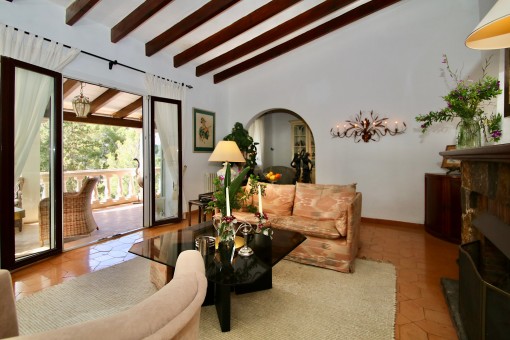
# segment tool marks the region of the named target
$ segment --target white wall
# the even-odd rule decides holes
[[[185,198],[197,198],[199,193],[203,192],[204,182],[203,173],[208,172],[215,172],[220,168],[220,164],[208,164],[209,153],[193,153],[192,130],[192,108],[196,107],[216,112],[216,142],[229,132],[227,112],[227,93],[223,85],[215,85],[209,80],[197,78],[187,69],[176,69],[171,66],[172,57],[161,52],[149,58],[144,55],[144,44],[128,37],[116,44],[110,43],[110,29],[92,22],[85,17],[73,26],[65,25],[65,9],[45,0],[26,0],[12,2],[0,1],[0,22],[38,35],[103,57],[166,78],[192,85],[193,89],[188,91],[186,105],[183,109],[183,163],[187,168],[184,178],[184,190]],[[144,74],[119,66],[114,66],[112,70],[108,70],[108,62],[81,54],[63,70],[63,75],[77,79],[143,95],[147,93],[144,83]]]
[[[289,122],[298,118],[288,113],[278,112],[265,114],[264,119],[264,168],[272,166],[290,166],[291,160],[291,148],[290,144],[291,140],[291,127]]]
[[[490,7],[479,9],[477,0],[405,0],[289,53],[226,81],[229,91],[229,111],[237,113],[236,120],[245,123],[261,112],[274,108],[285,108],[297,113],[309,124],[315,139],[316,155],[317,183],[358,183],[358,190],[363,193],[363,217],[419,223],[424,223],[424,174],[428,172],[442,172],[440,151],[448,144],[454,144],[454,124],[444,124],[422,136],[414,116],[445,107],[441,97],[449,91],[440,70],[443,53],[448,55],[452,65],[463,70],[463,74],[477,74],[487,54],[466,48],[463,41]],[[373,110],[380,115],[407,122],[407,133],[395,137],[385,136],[378,142],[354,143],[352,139],[332,139],[328,131],[338,123],[353,118],[361,110],[367,112]],[[497,73],[499,53],[494,54],[491,72]]]

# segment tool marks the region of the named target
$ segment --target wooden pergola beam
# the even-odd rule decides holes
[[[133,112],[141,108],[143,104],[143,98],[141,97],[136,100],[120,110],[114,113],[113,116],[115,118],[122,118],[126,117]]]
[[[70,93],[80,86],[80,82],[76,80],[72,79],[68,79],[64,82],[63,87],[63,96],[64,98],[68,96],[69,96]]]
[[[143,122],[137,120],[123,119],[107,117],[102,116],[90,115],[85,118],[76,117],[75,112],[65,110],[63,114],[64,121],[68,121],[75,122],[95,124],[104,125],[124,127],[135,128],[142,128]]]
[[[95,112],[114,98],[121,91],[113,89],[108,89],[89,104],[91,105],[90,109],[90,112],[93,113]]]

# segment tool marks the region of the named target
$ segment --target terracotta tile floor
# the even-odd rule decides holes
[[[395,339],[404,340],[415,340],[426,339],[430,340],[449,339],[457,339],[456,331],[451,321],[447,305],[444,298],[440,282],[441,276],[458,280],[458,268],[456,262],[458,255],[458,246],[439,239],[430,235],[420,228],[393,227],[374,224],[363,223],[361,231],[361,246],[359,257],[391,262],[395,265],[397,273],[397,311],[395,329]]]
[[[457,260],[457,246],[438,239],[426,233],[423,229],[363,223],[361,233],[361,248],[359,256],[364,258],[391,262],[396,266],[397,276],[397,311],[395,329],[395,340],[413,340],[426,339],[430,340],[449,339],[457,339],[456,333],[451,321],[446,303],[442,293],[440,282],[440,277],[458,278]],[[127,252],[131,245],[145,236],[155,236],[167,231],[174,230],[187,226],[186,220],[179,224],[159,227],[133,233],[120,238],[66,252],[51,259],[14,272],[13,281],[16,296],[18,299],[48,287],[87,273],[101,269],[131,259],[135,256]]]

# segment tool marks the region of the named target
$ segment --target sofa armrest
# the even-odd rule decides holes
[[[7,270],[0,269],[0,339],[17,336],[19,334],[16,310],[14,297],[12,284],[10,272]]]
[[[361,192],[357,192],[353,199],[351,204],[348,206],[347,213],[347,232],[346,241],[349,243],[358,243],[359,239],[360,228],[361,222],[362,198]]]
[[[185,250],[180,253],[177,259],[174,275],[174,277],[179,277],[177,276],[183,275],[187,273],[194,272],[205,275],[205,267],[204,260],[200,254],[197,250]]]
[[[128,339],[198,339],[201,307],[207,291],[207,280],[205,276],[204,262],[199,252],[195,250],[189,250],[180,253],[177,261],[174,278],[160,290],[128,309],[113,315],[40,333],[23,336],[21,339],[39,340],[56,339],[73,339],[78,340],[101,339],[121,340]]]

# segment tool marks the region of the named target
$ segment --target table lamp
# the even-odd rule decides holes
[[[224,167],[217,172],[218,176],[225,176],[226,169],[227,163],[234,162],[246,162],[246,161],[241,152],[235,141],[219,141],[209,159],[210,162],[222,162]],[[231,174],[233,179],[237,175],[236,171],[231,168]]]

